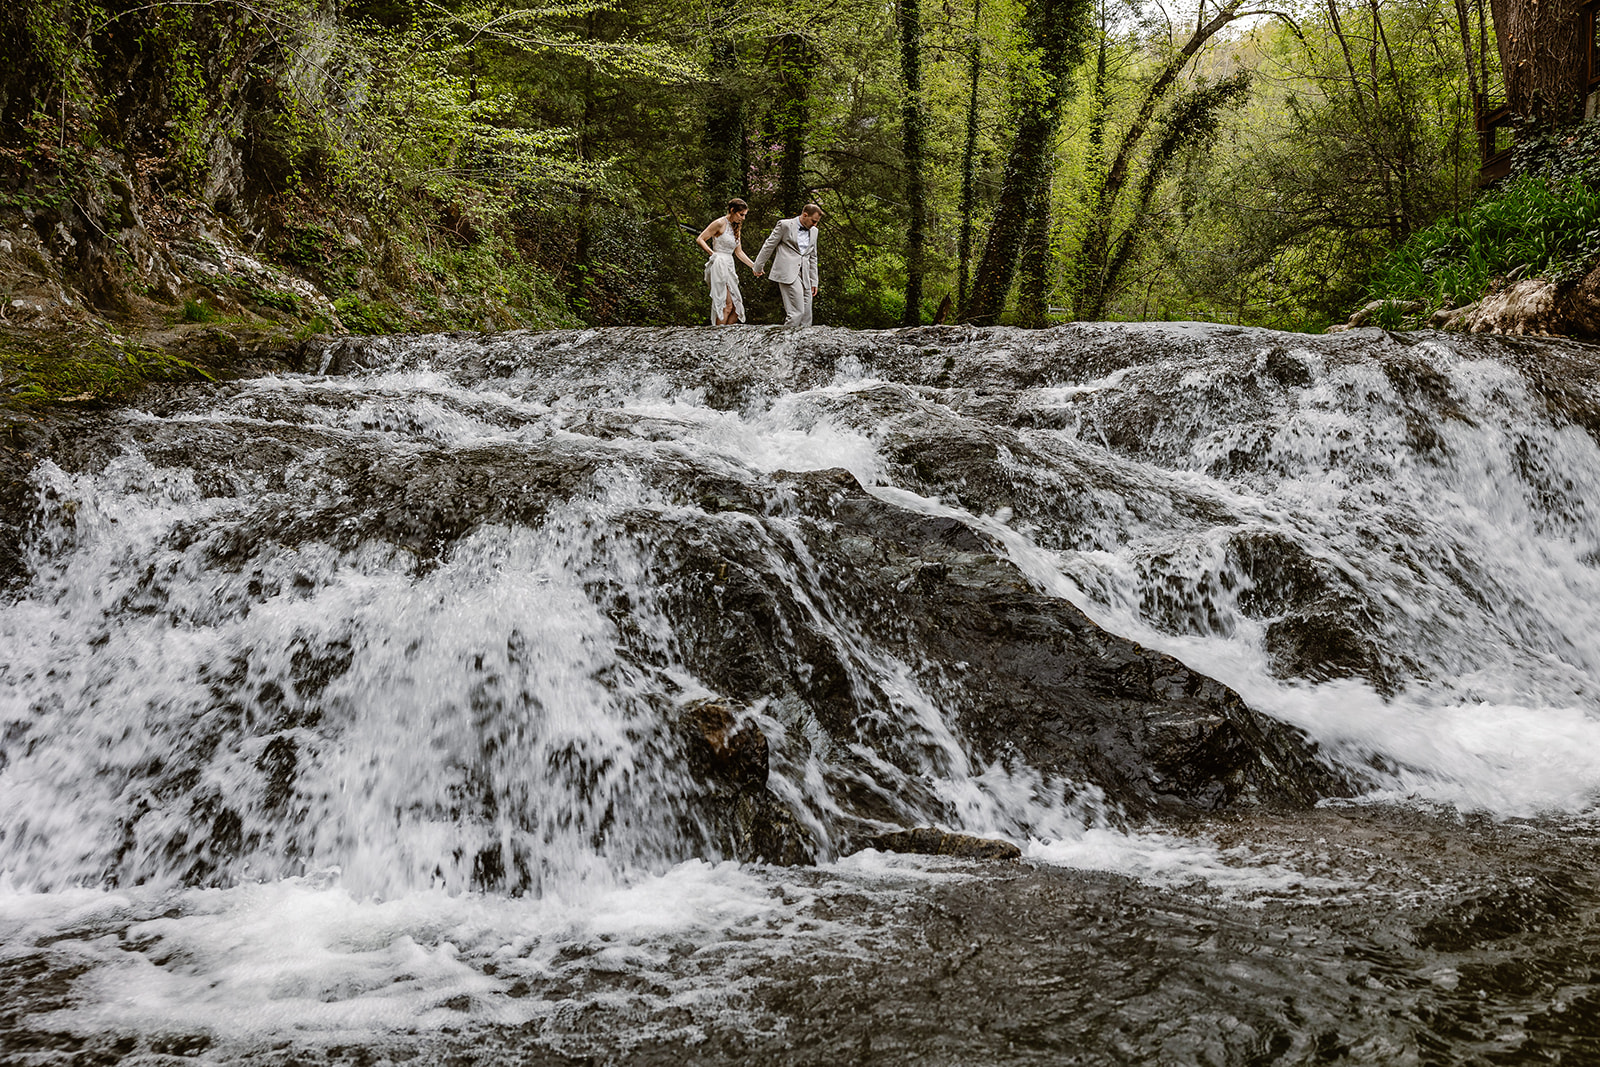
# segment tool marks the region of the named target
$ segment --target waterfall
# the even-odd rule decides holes
[[[145,942],[204,959],[213,994],[175,970],[105,1018],[141,1028],[185,998],[212,997],[219,1018],[262,996],[266,1026],[362,1032],[362,1015],[441,1026],[462,1013],[519,1025],[550,1011],[507,990],[616,963],[688,1001],[733,1004],[772,948],[839,934],[803,917],[821,890],[785,865],[804,859],[841,878],[925,878],[912,863],[860,848],[897,829],[925,826],[1013,841],[1034,861],[1226,885],[1231,862],[1166,827],[1176,812],[1350,797],[1520,818],[1587,817],[1600,787],[1600,468],[1592,351],[1580,345],[1365,333],[1319,339],[1212,326],[1083,326],[1044,330],[628,330],[372,339],[307,352],[307,369],[163,395],[63,429],[34,471],[21,583],[0,606],[0,933],[134,919]],[[662,935],[700,953],[739,928],[754,946],[714,979],[686,981]],[[145,949],[99,951],[106,1005]],[[1263,861],[1249,884],[1315,886]],[[1087,675],[1075,672],[1067,639],[1101,657]],[[232,952],[260,973],[223,972]]]

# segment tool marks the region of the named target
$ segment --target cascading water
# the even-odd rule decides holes
[[[1583,346],[1364,333],[1324,339],[1186,325],[1043,331],[628,330],[350,341],[312,354],[312,370],[162,396],[61,430],[35,472],[22,583],[0,608],[0,987],[27,991],[0,1038],[41,1062],[160,1053],[268,1063],[283,1048],[455,1049],[490,1040],[510,1059],[700,1048],[707,1063],[798,1046],[795,1012],[833,987],[818,977],[932,959],[953,984],[967,930],[1021,972],[1047,965],[1040,939],[1116,956],[1115,937],[1172,942],[1272,900],[1291,964],[1264,971],[1253,995],[1217,985],[1253,948],[1178,991],[1127,993],[1113,1027],[1051,1019],[1004,1039],[1042,1055],[1070,1047],[1091,1062],[1300,1062],[1352,1026],[1349,1062],[1414,1062],[1438,1029],[1413,1001],[1397,1024],[1376,992],[1360,1023],[1299,975],[1354,966],[1305,942],[1299,911],[1333,898],[1453,908],[1481,867],[1433,870],[1386,819],[1491,819],[1488,835],[1565,833],[1561,848],[1494,836],[1507,865],[1557,869],[1561,907],[1534,903],[1516,931],[1589,920],[1591,895],[1578,875],[1600,778],[1600,454],[1592,352]],[[860,849],[899,829],[928,825],[1015,842],[1027,857],[1023,875]],[[885,1061],[1009,1059],[978,1024],[962,1047],[936,995]],[[1114,936],[1100,927],[1111,882],[1063,881],[1086,869],[1119,873],[1147,910]],[[1509,1014],[1564,1016],[1590,988],[1566,970]],[[1196,1051],[1152,1020],[1210,1002],[1229,1001]],[[1464,963],[1432,957],[1412,965],[1423,988],[1454,997]],[[1350,856],[1406,855],[1394,885]],[[1390,827],[1330,860],[1325,837]],[[1600,1031],[1579,1029],[1539,1047],[1580,1053]],[[1211,808],[1241,811],[1259,834],[1205,821]],[[1015,907],[1057,932],[1035,938]]]

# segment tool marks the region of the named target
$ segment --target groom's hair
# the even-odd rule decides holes
[[[801,213],[803,215],[811,216],[819,218],[822,216],[823,212],[820,206],[813,202],[805,205]]]

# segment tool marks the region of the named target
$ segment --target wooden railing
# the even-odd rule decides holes
[[[1480,157],[1479,184],[1489,184],[1508,176],[1511,163],[1511,150],[1514,140],[1514,129],[1509,105],[1493,104],[1480,92],[1474,102]]]

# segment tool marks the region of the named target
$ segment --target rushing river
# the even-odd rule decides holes
[[[17,580],[0,598],[0,1063],[1424,1064],[1600,1063],[1600,402],[1597,349],[1575,344],[1361,331],[1329,338],[1175,324],[1011,330],[637,330],[373,339],[307,349],[303,371],[148,394],[134,406],[55,427],[32,471]],[[893,852],[894,832],[926,826],[1014,845],[1020,860]]]

